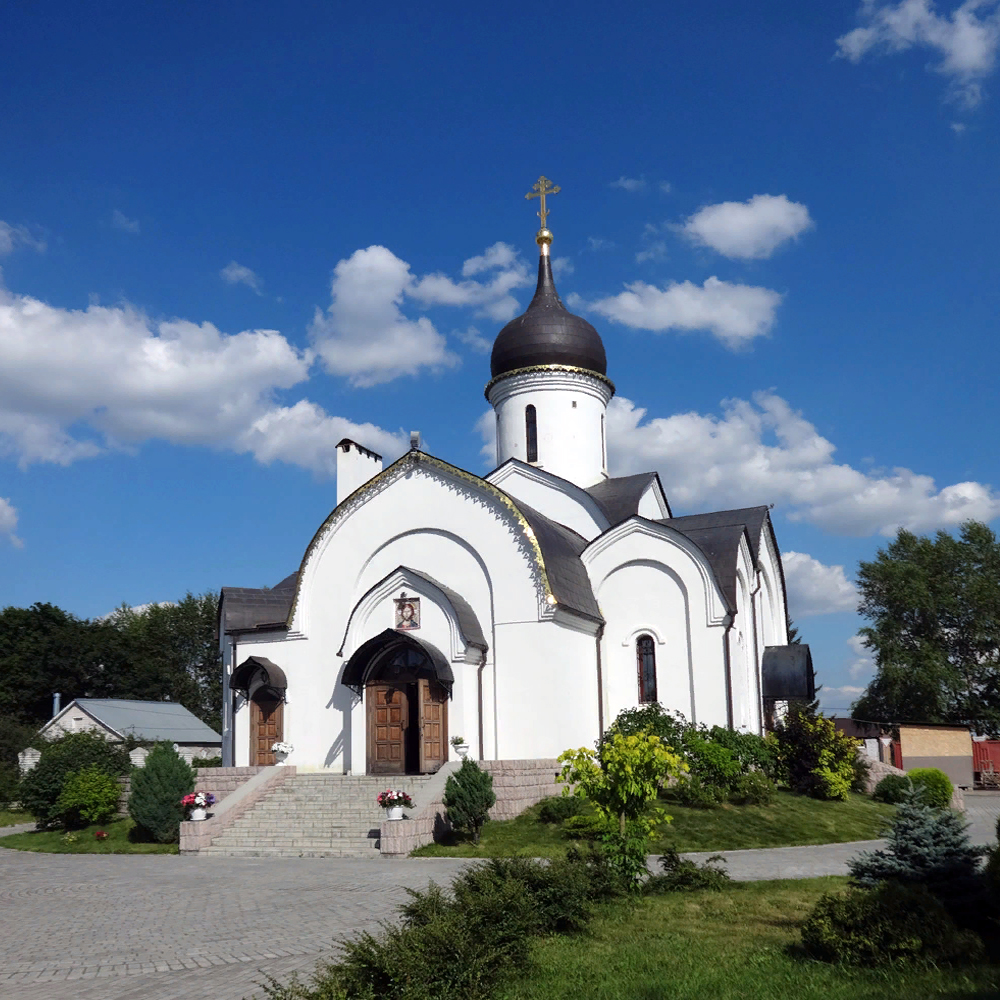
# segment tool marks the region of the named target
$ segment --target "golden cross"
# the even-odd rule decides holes
[[[547,216],[549,213],[546,207],[546,196],[555,194],[560,192],[561,188],[558,186],[552,186],[550,180],[543,176],[533,186],[532,192],[525,195],[525,199],[531,199],[536,197],[540,198],[540,211],[537,213],[541,221],[541,229],[546,229]]]

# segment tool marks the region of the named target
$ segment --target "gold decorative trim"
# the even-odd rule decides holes
[[[510,377],[537,372],[563,372],[571,374],[578,374],[588,376],[603,382],[609,386],[613,396],[616,391],[615,384],[606,376],[589,369],[580,367],[556,364],[547,364],[520,368],[505,372],[491,379],[484,389],[484,394],[488,401],[490,390],[499,382]]]
[[[484,479],[430,455],[416,450],[411,450],[349,495],[328,516],[312,538],[300,563],[295,593],[287,619],[287,624],[290,629],[296,612],[306,565],[326,531],[338,518],[338,513],[346,512],[348,505],[357,506],[370,493],[375,492],[391,474],[395,475],[407,464],[425,463],[455,478],[463,480],[482,492],[492,496],[509,510],[521,527],[522,533],[533,550],[547,606],[552,610],[559,604],[551,588],[543,555],[531,525],[514,502],[506,493]]]

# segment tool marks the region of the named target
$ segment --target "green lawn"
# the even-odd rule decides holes
[[[10,826],[22,824],[34,821],[34,817],[24,811],[0,809],[0,828]]]
[[[738,883],[720,893],[683,893],[643,899],[633,908],[608,906],[583,935],[545,938],[534,944],[534,966],[500,992],[498,1000],[802,1000],[922,1000],[931,996],[954,1000],[998,1000],[996,967],[976,966],[960,969],[902,968],[887,970],[846,968],[807,960],[796,954],[800,923],[822,893],[845,886],[846,878],[827,878],[796,881]]]
[[[816,844],[875,839],[881,837],[884,823],[892,814],[893,807],[875,803],[865,796],[853,794],[847,802],[822,802],[780,790],[772,806],[725,806],[708,810],[666,804],[667,811],[674,818],[670,824],[661,828],[663,834],[659,840],[651,842],[650,853],[658,853],[670,844],[681,851],[709,851]],[[428,845],[413,852],[415,856],[450,856],[473,857],[524,855],[539,857],[559,857],[570,843],[558,825],[538,823],[536,807],[513,820],[486,823],[478,848],[457,836],[451,836],[445,843]]]
[[[178,854],[178,845],[141,842],[133,839],[134,822],[127,818],[106,824],[91,826],[72,833],[72,840],[61,831],[34,831],[0,837],[0,848],[49,853],[130,854]],[[100,829],[109,834],[108,838],[102,841],[95,838],[94,833]]]

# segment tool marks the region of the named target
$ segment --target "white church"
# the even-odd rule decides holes
[[[604,345],[593,325],[566,310],[553,284],[549,233],[542,218],[537,290],[526,311],[502,328],[494,344],[486,396],[496,413],[497,468],[483,478],[421,451],[418,436],[407,454],[389,466],[361,443],[343,439],[337,450],[337,505],[308,542],[298,570],[272,589],[223,588],[219,627],[223,665],[224,765],[272,765],[276,740],[293,746],[286,763],[350,774],[432,773],[456,753],[450,738],[460,736],[476,760],[553,758],[566,749],[592,745],[622,709],[656,701],[696,722],[761,732],[763,723],[762,665],[766,650],[788,643],[785,588],[780,557],[767,506],[674,517],[657,473],[609,477],[604,416],[616,387],[607,375]]]

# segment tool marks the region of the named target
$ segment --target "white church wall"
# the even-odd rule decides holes
[[[608,521],[592,498],[582,489],[567,481],[549,474],[545,471],[521,464],[510,463],[503,466],[487,477],[488,481],[493,483],[513,498],[523,502],[551,519],[570,528],[588,540],[595,538],[609,527]]]
[[[669,518],[670,513],[662,493],[654,480],[646,489],[640,498],[637,511],[640,516],[653,520]]]
[[[537,433],[537,466],[583,487],[591,486],[607,476],[605,415],[612,388],[606,381],[580,373],[561,371],[535,371],[503,378],[490,389],[489,398],[497,413],[498,464],[513,458],[528,463],[525,408],[530,405],[535,407]]]
[[[618,526],[590,544],[582,555],[606,622],[602,651],[607,655],[612,676],[605,688],[605,724],[610,724],[619,710],[639,704],[634,644],[631,654],[620,644],[641,629],[655,629],[665,644],[656,646],[658,662],[664,660],[667,694],[682,701],[678,707],[691,721],[725,725],[727,721],[724,636],[729,611],[703,554],[684,536],[670,528],[635,519]],[[685,696],[681,670],[685,637],[688,648],[688,682]],[[658,597],[645,606],[643,589],[651,586]]]
[[[496,628],[496,719],[499,736],[496,751],[498,759],[531,759],[556,757],[566,749],[593,746],[598,736],[598,705],[595,637],[551,622],[500,623]]]
[[[787,612],[781,580],[781,570],[780,555],[775,546],[769,530],[763,530],[759,552],[759,571],[763,582],[762,593],[765,597],[765,604],[763,617],[764,627],[761,642],[761,650],[768,645],[784,645],[788,643],[787,628]]]

